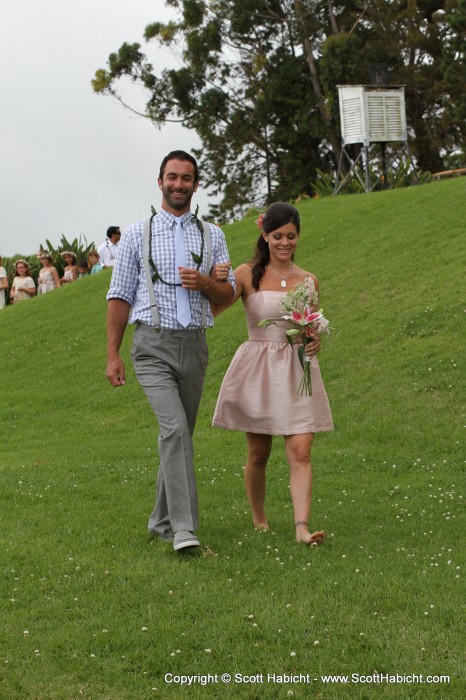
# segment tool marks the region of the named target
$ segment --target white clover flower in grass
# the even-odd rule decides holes
[[[144,626],[141,629],[142,632],[144,633],[148,631],[148,628]]]
[[[291,657],[296,657],[296,652],[292,651],[290,654]]]
[[[211,649],[207,648],[203,650],[205,651],[204,652],[208,654],[209,654],[213,653],[211,651]]]
[[[320,644],[319,640],[315,640],[314,642],[314,646],[318,646]]]

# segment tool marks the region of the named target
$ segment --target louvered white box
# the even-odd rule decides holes
[[[367,146],[371,143],[393,141],[407,141],[404,87],[380,88],[372,86],[338,86],[342,136],[344,144],[362,143]]]

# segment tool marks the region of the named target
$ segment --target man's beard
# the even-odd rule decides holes
[[[176,199],[172,197],[172,193],[171,188],[166,187],[162,187],[163,196],[167,203],[175,210],[181,210],[185,208],[190,202],[192,198],[193,193],[193,189],[183,190],[181,192],[177,189],[177,193],[180,193],[184,195],[181,199]]]

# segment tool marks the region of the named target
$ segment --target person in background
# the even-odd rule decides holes
[[[8,287],[8,279],[6,271],[2,264],[2,260],[0,256],[0,308],[4,308],[6,303],[5,291]]]
[[[52,291],[60,286],[60,281],[58,273],[56,269],[52,264],[52,257],[50,253],[41,250],[40,257],[40,261],[43,266],[39,273],[38,284],[38,294],[41,295]]]
[[[76,263],[77,258],[76,254],[72,251],[63,251],[61,255],[65,263],[64,274],[60,281],[61,285],[67,284],[73,282],[77,279],[78,275],[78,269]]]
[[[90,274],[90,270],[89,269],[87,260],[83,258],[83,259],[79,260],[78,267],[78,279],[79,279]]]
[[[99,246],[98,251],[97,250],[100,259],[100,263],[103,269],[114,266],[117,256],[119,243],[121,236],[120,226],[110,226],[107,230],[107,240]]]
[[[13,281],[10,293],[11,301],[18,302],[30,299],[36,294],[36,287],[34,281],[30,275],[30,266],[27,261],[20,259],[15,262],[15,271],[16,275]]]
[[[91,250],[88,255],[88,262],[90,270],[90,274],[92,275],[102,271],[103,269],[102,265],[101,265],[98,252],[95,250]]]

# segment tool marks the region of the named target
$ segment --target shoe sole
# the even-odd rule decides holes
[[[176,541],[173,545],[173,549],[176,551],[183,549],[199,547],[200,545],[199,541],[195,539],[190,539],[192,540],[185,540],[181,542],[176,543]]]

